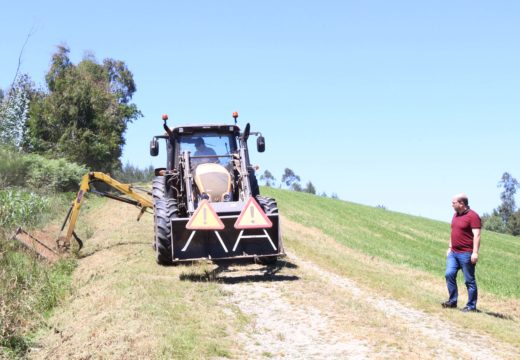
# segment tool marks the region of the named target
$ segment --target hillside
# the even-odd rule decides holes
[[[335,200],[274,189],[262,189],[264,193],[277,198],[282,216],[282,226],[287,257],[276,266],[244,265],[217,266],[210,263],[200,263],[188,266],[163,267],[156,265],[152,248],[152,216],[147,216],[136,223],[136,208],[111,201],[82,215],[81,221],[90,234],[74,275],[74,290],[69,299],[55,311],[30,354],[31,358],[85,359],[168,358],[186,359],[201,358],[414,358],[511,359],[520,357],[519,243],[517,238],[484,232],[478,274],[481,313],[464,314],[458,311],[440,309],[439,303],[446,298],[444,279],[444,261],[449,224]]]

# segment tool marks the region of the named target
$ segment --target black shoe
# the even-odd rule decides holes
[[[444,308],[455,308],[457,307],[457,303],[455,302],[451,302],[447,301],[442,303],[441,302],[441,306]]]
[[[467,306],[466,306],[460,310],[463,312],[481,312],[475,308],[470,308]]]

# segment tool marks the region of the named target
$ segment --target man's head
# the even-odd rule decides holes
[[[452,197],[452,206],[455,211],[460,214],[469,208],[468,196],[464,193],[460,193],[455,195]]]
[[[203,147],[205,144],[204,139],[199,137],[195,139],[195,146],[196,148]]]

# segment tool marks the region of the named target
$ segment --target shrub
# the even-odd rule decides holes
[[[67,161],[63,159],[47,159],[38,155],[32,154],[25,157],[25,161],[27,165],[27,179],[26,184],[33,189],[58,192],[77,191],[81,178],[88,170],[84,167]]]
[[[499,233],[506,233],[506,225],[503,220],[499,215],[494,214],[492,215],[485,214],[482,216],[483,228],[489,231],[491,231]]]
[[[34,154],[26,154],[3,147],[5,148],[0,148],[0,189],[14,186],[23,187],[28,187],[32,189],[47,192],[53,192],[76,191],[81,178],[88,170],[84,167],[67,161],[63,159],[48,159],[40,155]]]

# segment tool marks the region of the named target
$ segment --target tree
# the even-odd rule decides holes
[[[483,228],[490,231],[501,233],[505,233],[507,232],[506,225],[503,220],[501,216],[499,216],[495,209],[492,215],[487,214],[483,214],[481,218],[483,224]]]
[[[299,182],[295,182],[291,184],[291,189],[294,191],[298,192],[302,192],[302,188]]]
[[[265,170],[263,174],[261,175],[260,176],[260,180],[265,182],[265,186],[270,187],[275,185],[276,181],[275,177],[272,174],[269,170]]]
[[[312,194],[316,194],[316,190],[314,186],[310,180],[306,185],[303,191]]]
[[[128,125],[142,115],[135,105],[129,103],[136,89],[132,74],[121,60],[105,59],[101,65],[91,56],[87,56],[76,66],[69,59],[69,48],[61,45],[52,58],[51,66],[46,76],[49,93],[40,92],[31,104],[29,125],[30,145],[34,151],[59,156],[64,156],[70,160],[85,165],[91,169],[108,172],[121,167],[119,159],[125,142],[124,135]]]
[[[511,215],[508,221],[507,226],[507,233],[508,233],[514,236],[519,236],[520,234],[520,211],[517,211]]]
[[[500,198],[502,201],[497,210],[498,213],[502,218],[505,224],[509,223],[509,219],[513,214],[516,210],[516,206],[514,197],[518,184],[517,180],[513,177],[506,171],[502,176],[501,180],[498,185],[499,187],[503,187],[504,191],[501,193]]]
[[[296,191],[301,191],[301,187],[299,183],[300,181],[300,177],[294,173],[294,171],[288,168],[285,168],[284,173],[282,176],[282,178],[281,182],[286,184],[287,187],[292,189]],[[298,189],[300,190],[296,190],[296,188]]]
[[[8,144],[16,148],[21,149],[26,141],[26,133],[30,102],[32,95],[35,91],[33,89],[33,85],[28,75],[23,74],[17,77],[8,91],[7,96],[0,98],[0,142],[4,144]]]

